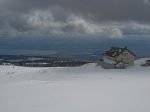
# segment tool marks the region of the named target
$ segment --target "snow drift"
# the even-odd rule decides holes
[[[144,62],[145,59],[140,59],[135,62],[135,66],[127,69],[117,69],[107,70],[103,69],[95,64],[88,64],[81,67],[70,67],[66,68],[60,67],[54,68],[56,67],[48,68],[36,68],[9,66],[0,66],[0,111],[3,112],[149,112],[150,110],[150,67],[141,67],[140,64]]]

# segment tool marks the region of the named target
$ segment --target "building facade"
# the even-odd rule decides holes
[[[100,62],[101,66],[104,68],[109,68],[107,69],[112,68],[126,68],[128,66],[134,65],[135,55],[135,54],[130,51],[127,47],[122,48],[116,47],[112,47],[109,49],[104,53],[103,54],[102,58]]]

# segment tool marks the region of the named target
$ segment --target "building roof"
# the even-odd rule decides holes
[[[126,50],[127,50],[129,51],[127,52],[130,52],[132,55],[137,56],[129,50],[127,49],[127,47],[122,48],[116,47],[112,47],[106,51],[106,52],[102,55],[112,57],[116,58],[117,57]]]

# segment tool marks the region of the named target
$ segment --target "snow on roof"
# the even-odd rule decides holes
[[[135,56],[135,54],[134,54],[129,50],[127,48],[127,47],[122,48],[116,47],[111,47],[111,48],[107,50],[104,54],[106,56],[113,57],[117,57],[123,52],[126,50],[127,50],[133,55]]]

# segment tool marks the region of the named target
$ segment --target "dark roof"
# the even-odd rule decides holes
[[[122,48],[116,47],[112,47],[106,51],[103,55],[106,56],[114,57],[115,58],[119,56],[120,54],[126,50],[127,50],[133,55],[136,56],[136,55],[129,50],[127,48],[127,47]]]

